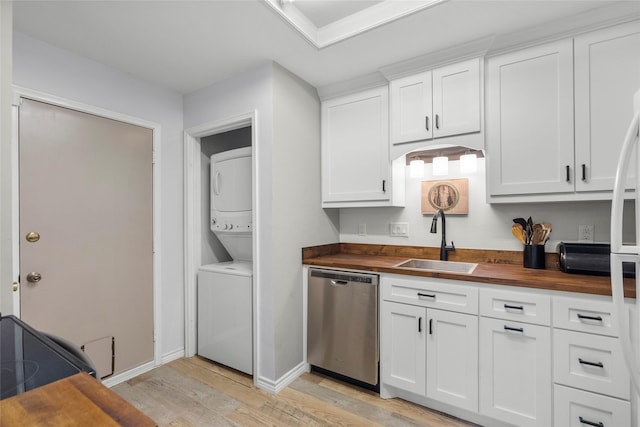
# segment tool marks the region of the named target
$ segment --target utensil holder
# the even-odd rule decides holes
[[[526,268],[541,269],[545,268],[545,245],[525,245],[523,253],[523,266]]]

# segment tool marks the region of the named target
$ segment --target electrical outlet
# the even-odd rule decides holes
[[[400,237],[408,237],[408,230],[409,224],[407,223],[390,223],[390,234],[391,236]]]
[[[366,227],[366,223],[359,223],[358,228],[358,235],[363,236],[364,236],[367,234]]]
[[[578,225],[578,241],[582,242],[586,242],[593,243],[594,241],[594,227],[593,223],[588,225]]]

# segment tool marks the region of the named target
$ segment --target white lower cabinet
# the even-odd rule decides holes
[[[628,372],[622,356],[612,304],[610,297],[540,290],[438,279],[382,274],[381,279],[380,345],[381,397],[401,397],[483,425],[505,425],[526,427],[632,427],[632,414],[636,414]]]
[[[478,408],[478,316],[432,309],[427,309],[427,382],[427,397],[471,411],[477,412]]]
[[[551,336],[549,327],[497,319],[481,317],[479,329],[480,393],[480,413],[487,416],[523,427],[529,427],[550,426],[552,421],[551,380]]]
[[[380,321],[381,325],[380,329],[382,337],[381,346],[381,380],[384,384],[402,389],[421,396],[426,396],[426,338],[424,329],[427,308],[392,302],[383,301],[381,305]]]
[[[556,427],[585,427],[634,426],[631,422],[631,387],[629,375],[622,353],[618,335],[617,321],[614,317],[613,305],[610,297],[570,295],[572,296],[554,296],[553,300],[554,394],[554,421]]]
[[[434,309],[387,301],[381,303],[381,331],[382,335],[381,356],[381,380],[384,385],[391,386],[424,397],[476,412],[478,407],[477,316]]]
[[[626,401],[567,387],[560,385],[554,385],[554,426],[559,427],[604,427],[631,426],[631,416],[630,403]]]

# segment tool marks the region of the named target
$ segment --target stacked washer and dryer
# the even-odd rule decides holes
[[[232,257],[232,261],[200,266],[198,273],[198,354],[206,358],[249,374],[253,374],[252,256],[253,252],[252,235],[252,166],[251,147],[246,147],[211,155],[211,212],[210,227],[222,244]]]

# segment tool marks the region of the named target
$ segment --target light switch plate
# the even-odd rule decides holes
[[[409,224],[407,223],[390,223],[390,235],[396,237],[408,237],[408,232]]]

